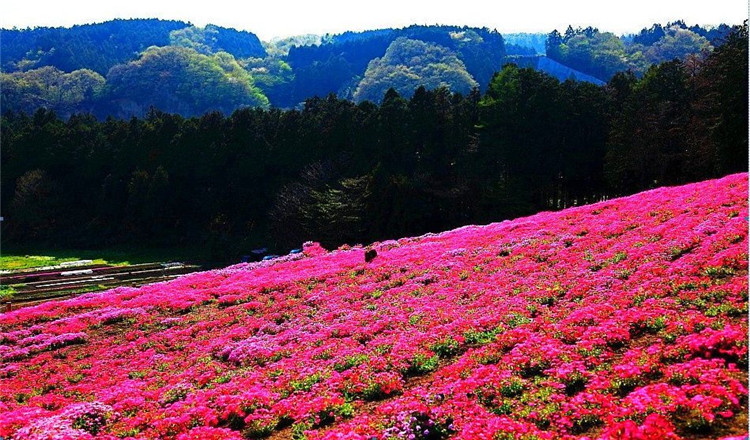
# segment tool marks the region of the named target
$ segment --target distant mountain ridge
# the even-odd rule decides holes
[[[101,118],[111,115],[123,118],[144,115],[152,105],[164,111],[192,116],[211,111],[231,112],[240,107],[267,106],[293,109],[311,97],[335,94],[345,99],[379,101],[390,87],[409,97],[418,86],[443,87],[464,93],[476,86],[483,92],[495,72],[510,62],[542,71],[562,81],[572,79],[601,85],[616,71],[631,69],[640,75],[654,62],[709,52],[730,27],[725,25],[707,30],[678,21],[664,26],[656,25],[624,38],[590,28],[543,34],[509,34],[504,36],[495,30],[462,26],[411,26],[399,29],[388,28],[321,36],[307,35],[262,43],[254,33],[211,25],[197,27],[184,21],[152,19],[122,19],[65,28],[2,29],[0,41],[0,60],[3,110],[32,112],[43,106],[66,117],[76,112],[90,112]],[[425,58],[414,53],[432,53]]]
[[[46,66],[52,66],[67,72],[87,68],[104,76],[113,65],[132,60],[141,52],[151,46],[165,46],[170,44],[169,35],[171,31],[187,28],[191,24],[180,21],[153,19],[118,19],[102,23],[79,25],[68,28],[54,27],[42,27],[30,29],[0,29],[1,37],[0,65],[4,73]]]

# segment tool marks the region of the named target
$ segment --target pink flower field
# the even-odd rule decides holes
[[[312,243],[302,253],[276,260],[187,275],[170,282],[104,291],[0,314],[0,437],[16,439],[160,438],[193,439],[293,438],[298,439],[672,439],[743,438],[747,435],[748,303],[748,174],[739,174],[712,181],[656,190],[616,200],[484,226],[468,226],[453,231],[372,244],[378,256],[367,264],[361,245],[328,252]]]

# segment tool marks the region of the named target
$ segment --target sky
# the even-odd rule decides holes
[[[209,23],[253,32],[263,40],[309,33],[320,34],[391,27],[401,27],[413,24],[449,24],[487,27],[504,33],[521,32],[549,32],[554,29],[564,30],[570,24],[574,26],[591,26],[619,34],[636,32],[653,24],[683,19],[689,24],[711,25],[720,23],[739,24],[748,17],[748,2],[744,0],[630,0],[626,1],[584,0],[541,1],[537,0],[434,0],[430,1],[384,0],[359,1],[355,0],[285,0],[224,0],[196,1],[122,0],[118,1],[96,0],[38,0],[6,2],[0,13],[0,27],[68,26],[109,20],[115,18],[158,18],[183,20],[201,26]]]

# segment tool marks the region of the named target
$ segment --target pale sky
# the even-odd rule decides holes
[[[120,18],[158,18],[183,20],[201,26],[208,23],[250,31],[257,34],[262,40],[308,33],[320,34],[391,27],[401,27],[413,24],[450,24],[494,28],[502,33],[521,32],[548,32],[556,28],[562,31],[570,24],[574,26],[593,26],[619,34],[635,32],[651,24],[683,19],[689,24],[711,25],[720,23],[741,24],[748,16],[748,3],[744,0],[609,0],[564,0],[552,1],[530,0],[459,0],[445,1],[369,0],[365,2],[354,0],[286,0],[204,0],[200,1],[116,0],[54,0],[18,1],[6,0],[0,8],[0,27],[68,26]]]

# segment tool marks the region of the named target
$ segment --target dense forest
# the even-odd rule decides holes
[[[724,24],[708,29],[695,25],[690,27],[683,21],[676,21],[663,26],[657,23],[633,36],[620,37],[608,32],[602,32],[593,27],[573,29],[570,25],[563,35],[555,30],[549,34],[546,43],[546,55],[550,58],[570,67],[605,81],[609,80],[615,73],[626,70],[630,70],[641,76],[651,65],[678,59],[683,60],[690,56],[708,53],[727,36],[731,28]]]
[[[4,243],[42,243],[73,246],[103,246],[119,243],[174,245],[202,243],[219,257],[234,257],[262,244],[282,251],[316,239],[328,246],[418,234],[473,223],[485,223],[590,202],[658,186],[694,181],[748,169],[747,24],[736,27],[705,56],[671,60],[649,67],[641,76],[632,71],[616,72],[605,85],[558,79],[539,71],[509,63],[492,76],[483,90],[469,80],[460,94],[435,81],[433,91],[420,86],[413,94],[389,87],[377,104],[370,101],[384,87],[376,81],[361,103],[331,95],[307,99],[300,109],[265,108],[263,103],[225,115],[217,111],[189,118],[152,109],[142,118],[98,120],[87,113],[64,118],[44,108],[31,114],[7,111],[2,118],[2,198],[5,203]],[[120,77],[126,94],[128,79],[146,67],[149,57],[160,57],[182,66],[179,71],[194,75],[194,63],[215,78],[215,85],[231,84],[251,99],[261,99],[234,57],[182,46],[149,49],[137,59],[111,69],[107,76]],[[404,64],[429,79],[440,62],[410,63],[389,52],[394,44],[423,48],[430,43],[403,35],[386,43],[378,61],[362,62],[363,71],[383,70],[394,76]],[[472,73],[472,59],[443,44],[441,48],[428,47],[432,58]],[[60,82],[84,83],[95,89],[104,86],[97,71],[65,73],[56,67],[45,67]],[[359,45],[357,35],[341,35],[341,40]],[[65,96],[71,88],[63,85],[60,100],[76,101]],[[185,37],[209,47],[205,37]],[[83,86],[80,100],[92,99]]]
[[[110,115],[118,117],[144,116],[151,106],[167,112],[194,117],[210,111],[220,111],[226,114],[243,107],[301,107],[307,98],[335,93],[346,99],[381,99],[384,91],[391,85],[409,97],[421,83],[431,88],[442,86],[464,93],[476,86],[485,87],[494,72],[501,68],[505,56],[504,41],[499,33],[485,29],[450,26],[417,26],[323,36],[300,36],[262,44],[254,34],[210,25],[200,29],[187,23],[155,20],[117,20],[110,22],[67,29],[45,28],[22,30],[3,30],[2,83],[2,108],[32,112],[38,108],[52,109],[65,118],[77,112],[89,112],[102,119]],[[406,68],[404,63],[413,63],[421,50],[429,52],[431,57]],[[75,94],[60,94],[58,90],[63,80],[67,89],[77,90]],[[211,84],[195,96],[190,91],[196,89],[196,84]]]
[[[189,27],[185,22],[151,19],[143,20],[115,20],[104,23],[73,26],[69,28],[2,29],[2,50],[0,54],[0,66],[3,72],[26,71],[46,66],[52,66],[67,73],[80,69],[90,69],[103,76],[115,65],[132,60],[139,53],[151,46],[164,46],[170,44],[170,32]]]
[[[493,74],[509,62],[543,71],[562,81],[573,79],[601,84],[620,71],[630,69],[640,78],[652,64],[708,54],[730,29],[725,25],[709,29],[677,22],[663,26],[657,24],[634,35],[620,37],[591,28],[541,34],[502,34],[490,29],[452,26],[416,26],[319,36],[305,35],[262,43],[255,34],[211,25],[199,27],[181,21],[121,20],[69,28],[2,29],[0,105],[3,109],[31,113],[40,108],[53,110],[64,119],[75,113],[90,113],[102,120],[109,116],[124,118],[145,116],[150,107],[191,118],[215,110],[227,115],[242,107],[302,109],[307,98],[335,93],[339,98],[380,103],[387,89],[393,87],[406,99],[422,84],[430,91],[442,86],[465,95],[474,86],[484,93]]]

